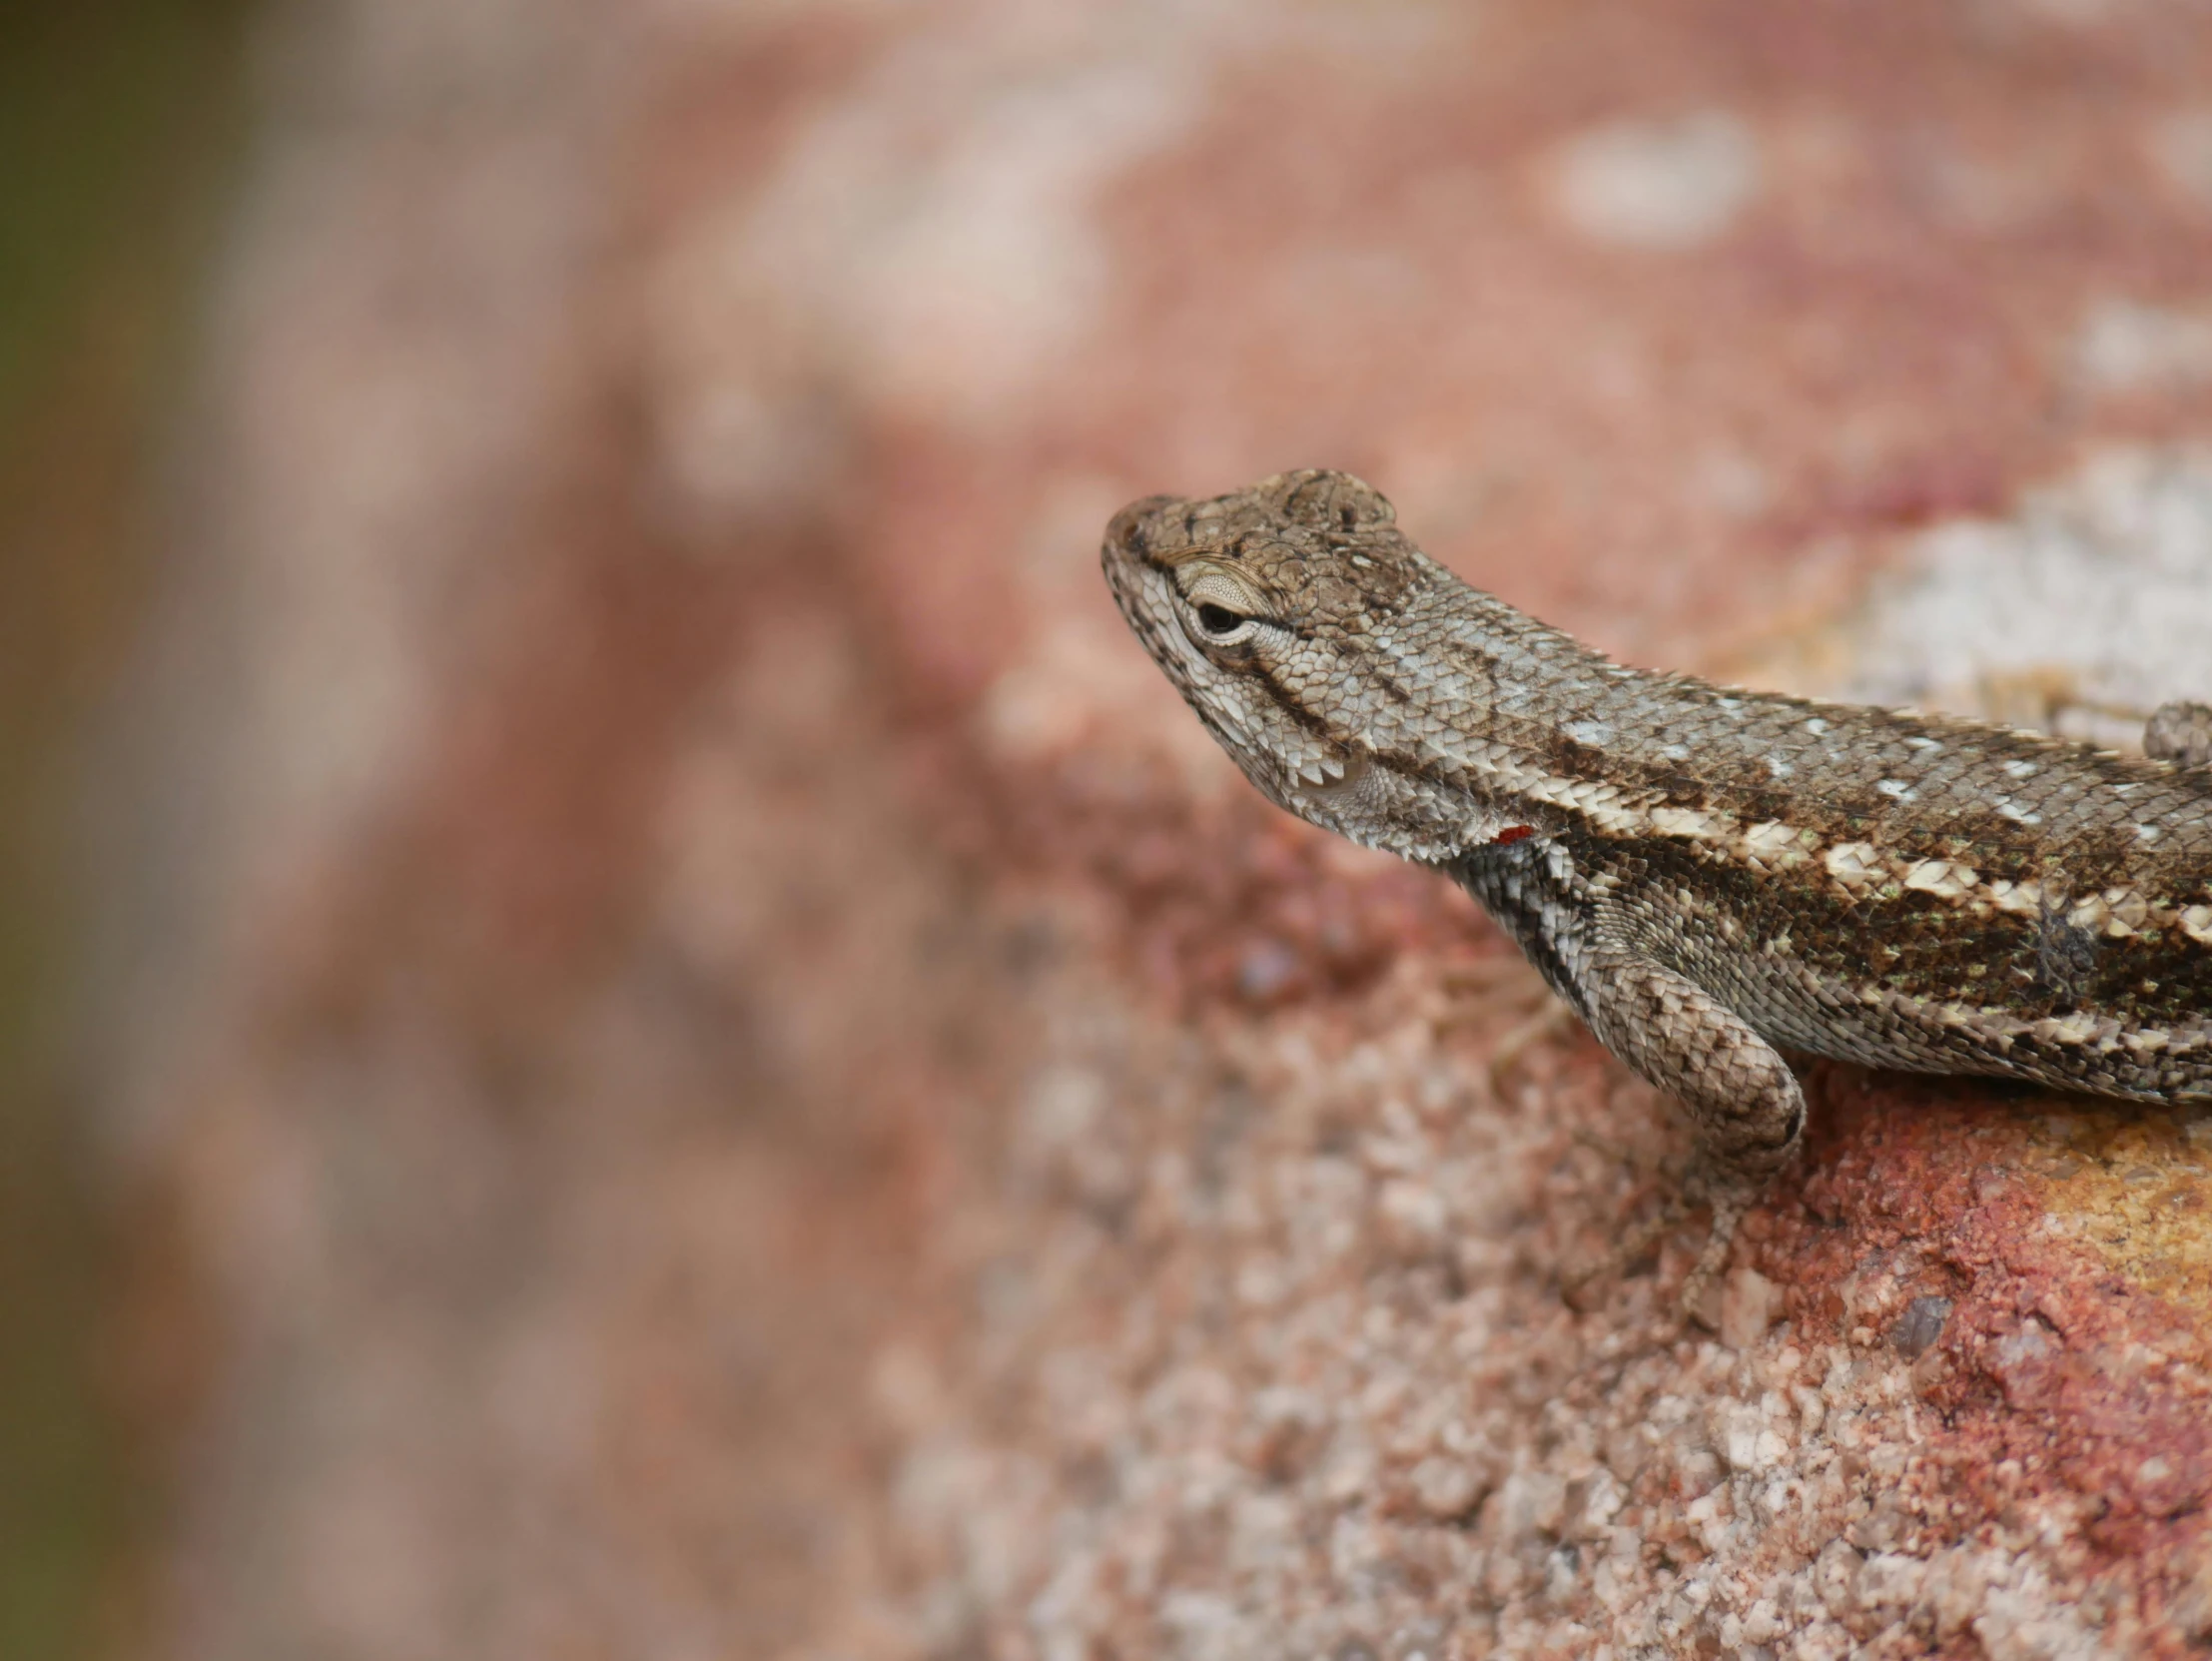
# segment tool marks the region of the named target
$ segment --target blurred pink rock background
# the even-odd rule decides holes
[[[11,542],[90,522],[112,570],[67,708],[22,693],[57,831],[38,869],[79,875],[38,984],[74,989],[35,1052],[59,1233],[23,1253],[55,1314],[22,1342],[82,1363],[27,1419],[78,1427],[54,1490],[106,1494],[47,1598],[106,1650],[160,1657],[959,1657],[2179,1655],[2212,1637],[2210,1120],[1822,1069],[1813,1156],[1750,1224],[1713,1333],[1667,1323],[1681,1246],[1577,1311],[1558,1278],[1627,1214],[1672,1138],[1662,1104],[1571,1030],[1472,907],[1435,882],[1315,837],[1257,802],[1125,636],[1095,572],[1098,531],[1122,500],[1325,462],[1375,479],[1422,543],[1468,577],[1634,661],[1968,709],[2117,739],[2138,704],[2212,685],[2212,15],[2151,0],[1184,4],[297,0],[255,16],[183,81],[249,83],[175,351],[109,401],[156,435],[99,476],[142,508],[103,530],[101,490],[8,497]],[[14,453],[66,455],[42,382]],[[68,596],[27,580],[16,633],[51,636]]]

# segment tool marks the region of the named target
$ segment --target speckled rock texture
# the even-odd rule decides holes
[[[172,1658],[758,1657],[781,1661],[2187,1655],[2212,1643],[2212,1118],[1822,1067],[1807,1160],[1747,1223],[1710,1331],[1670,1314],[1691,1237],[1572,1304],[1561,1279],[1662,1191],[1681,1146],[1664,1106],[1568,1024],[1472,905],[1433,879],[1327,842],[1259,803],[1127,638],[1097,576],[1097,536],[1120,502],[1325,462],[1375,479],[1429,551],[1525,608],[1634,661],[1965,704],[2094,732],[2154,694],[2212,695],[2187,617],[2212,548],[2212,16],[2151,0],[1659,0],[1106,5],[326,0],[297,10],[267,56],[272,113],[222,282],[177,517],[177,598],[149,645],[111,927],[115,1183],[141,1266],[118,1354],[174,1454],[132,1652]]]

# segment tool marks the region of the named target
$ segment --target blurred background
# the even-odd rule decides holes
[[[81,859],[95,731],[141,635],[163,545],[164,482],[209,282],[248,138],[247,6],[179,0],[85,8],[34,2],[6,7],[0,51],[0,1654],[97,1654],[134,1600],[127,1569],[153,1478],[125,1411],[113,1325],[125,1285],[91,1079],[76,1050],[88,979],[93,883]]]
[[[2095,725],[2192,685],[2211,614],[2212,16],[2190,0],[1317,0],[1036,4],[1036,0],[9,0],[0,28],[0,1655],[254,1657],[1263,1654],[1277,1595],[1332,1644],[1415,1581],[1270,1580],[1152,1626],[1156,1596],[1055,1575],[1135,1501],[1127,1419],[1176,1356],[1255,1390],[1274,1364],[1209,1350],[1289,1315],[1229,1197],[1281,1195],[1252,1079],[1326,1070],[1391,1026],[1407,977],[1500,950],[1467,907],[1263,812],[1125,637],[1095,573],[1099,529],[1135,494],[1220,491],[1294,464],[1355,468],[1462,574],[1632,660]],[[1500,1199],[1493,1244],[1453,1284],[1540,1285],[1529,1218]],[[1494,1574],[1488,1625],[1332,1654],[1483,1653],[1515,1595]],[[1425,1213],[1399,1190],[1373,1247],[1401,1276]],[[1367,1111],[1320,1105],[1301,1124],[1326,1156]],[[1188,1542],[1163,1521],[1131,1560],[1173,1564]]]

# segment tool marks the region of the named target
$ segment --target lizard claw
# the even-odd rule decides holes
[[[1686,1197],[1678,1195],[1664,1204],[1656,1214],[1632,1227],[1610,1249],[1563,1275],[1565,1289],[1573,1299],[1597,1280],[1617,1275],[1641,1257],[1662,1236],[1675,1227],[1688,1215],[1692,1202]]]
[[[1682,1314],[1710,1329],[1718,1329],[1718,1318],[1709,1307],[1710,1295],[1728,1258],[1739,1226],[1750,1205],[1750,1198],[1740,1192],[1725,1192],[1710,1201],[1712,1220],[1707,1240],[1677,1298]]]
[[[1580,1295],[1591,1283],[1624,1270],[1702,1203],[1711,1210],[1711,1226],[1699,1255],[1686,1277],[1676,1300],[1681,1314],[1710,1329],[1718,1324],[1709,1306],[1711,1294],[1728,1259],[1740,1224],[1755,1196],[1733,1186],[1708,1191],[1694,1182],[1651,1217],[1633,1226],[1612,1248],[1562,1277],[1571,1302],[1580,1307]]]

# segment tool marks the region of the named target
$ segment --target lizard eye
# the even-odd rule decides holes
[[[1249,582],[1238,573],[1223,568],[1200,568],[1192,572],[1181,596],[1197,632],[1208,640],[1225,643],[1241,640],[1251,624],[1265,620],[1265,603]]]

